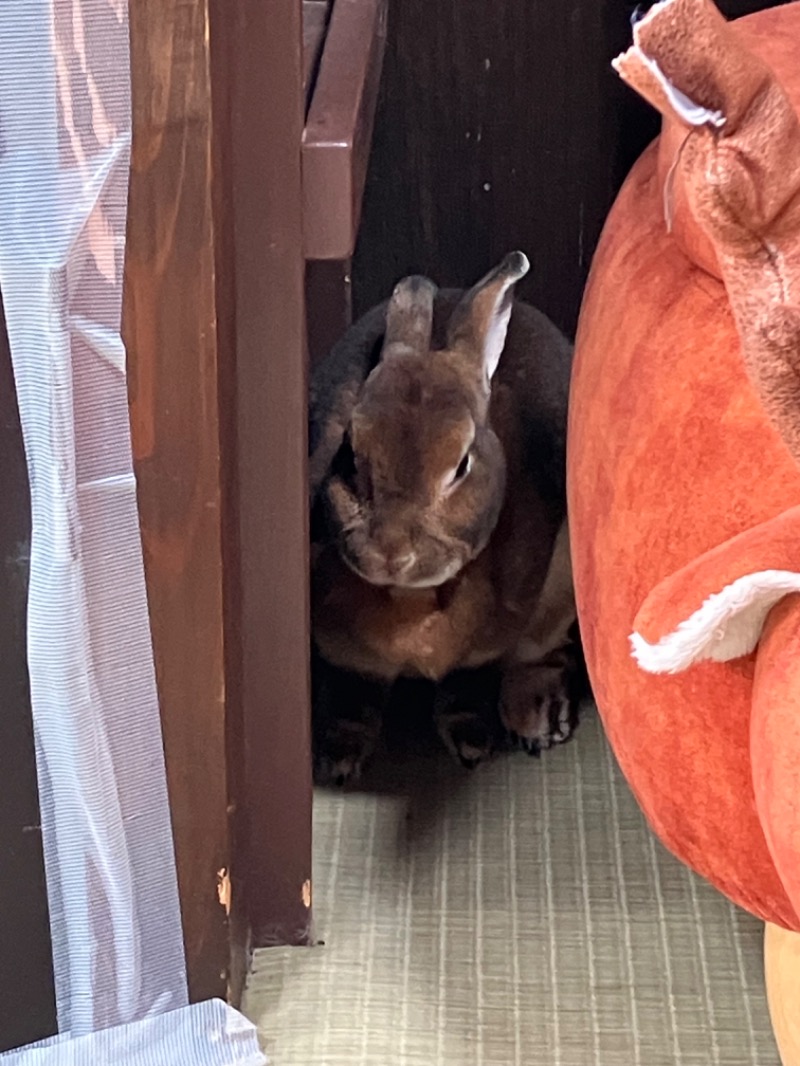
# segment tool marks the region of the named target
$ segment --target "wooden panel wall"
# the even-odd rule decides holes
[[[354,272],[354,297],[358,313],[387,296],[398,277],[410,271],[428,272],[442,285],[469,285],[506,252],[519,247],[531,257],[532,273],[520,286],[520,296],[536,303],[569,333],[574,329],[587,271],[604,218],[628,168],[657,129],[656,118],[627,91],[610,69],[610,60],[630,42],[630,15],[635,5],[624,0],[437,0],[398,0],[390,6],[389,37],[361,237]],[[773,5],[755,0],[724,0],[720,5],[731,17]]]
[[[220,873],[230,867],[227,806],[221,507],[211,143],[212,132],[205,3],[182,0],[130,0],[133,107],[133,145],[125,287],[124,330],[128,353],[131,417],[150,612],[176,850],[191,998],[225,995],[228,948],[227,916],[218,894]]]
[[[0,880],[0,1052],[52,1035],[56,1030],[55,997],[26,651],[26,624],[31,521],[27,471],[3,311],[0,303],[0,525],[0,782],[0,855],[3,859]]]

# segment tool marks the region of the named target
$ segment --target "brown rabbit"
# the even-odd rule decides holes
[[[497,706],[506,731],[532,754],[568,738],[577,722],[569,687],[575,614],[565,508],[565,443],[571,345],[539,311],[513,300],[514,284],[528,271],[527,257],[516,251],[468,292],[439,290],[425,277],[401,280],[388,303],[373,309],[350,329],[313,377],[311,398],[310,453],[312,512],[312,611],[315,652],[315,749],[317,777],[341,782],[357,774],[379,737],[382,711],[393,683],[401,677],[420,677],[436,683],[435,717],[444,743],[465,765],[474,766],[497,746]]]

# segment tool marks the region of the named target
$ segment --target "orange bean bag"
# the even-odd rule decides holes
[[[742,907],[786,930],[800,930],[800,342],[800,3],[791,3],[727,25],[709,0],[663,0],[634,29],[634,47],[616,62],[620,75],[665,115],[664,132],[635,166],[607,221],[586,291],[577,340],[569,428],[569,500],[574,572],[583,641],[598,706],[620,764],[656,833],[674,853]]]

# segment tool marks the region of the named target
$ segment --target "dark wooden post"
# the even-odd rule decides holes
[[[225,357],[221,364],[225,453],[231,461],[227,486],[226,607],[229,677],[235,680],[237,707],[229,704],[232,788],[239,818],[235,896],[244,889],[253,945],[305,944],[310,936],[312,799],[310,751],[307,475],[307,366],[305,328],[301,147],[304,118],[304,77],[301,0],[209,0],[212,90],[214,95],[217,264],[217,297]]]

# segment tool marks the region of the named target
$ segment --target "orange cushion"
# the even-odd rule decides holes
[[[762,646],[771,653],[759,663],[759,692],[766,691],[756,716],[751,715],[755,656],[728,663],[701,663],[682,674],[653,676],[642,671],[631,656],[629,638],[640,609],[656,585],[720,543],[800,503],[800,474],[762,408],[746,377],[736,331],[710,248],[676,204],[676,233],[667,235],[663,207],[664,151],[659,165],[658,145],[647,151],[630,176],[606,224],[585,295],[577,343],[570,416],[569,493],[576,588],[586,654],[599,708],[618,759],[651,823],[667,847],[738,903],[764,919],[798,929],[800,863],[792,872],[791,849],[800,839],[800,779],[800,713],[792,719],[787,698],[769,695],[790,690],[786,662],[800,661],[800,623],[797,600],[787,600],[770,620]],[[777,70],[786,89],[800,106],[800,4],[794,3],[744,19],[740,25],[752,48]],[[776,642],[776,626],[785,641],[796,641],[797,653]]]

